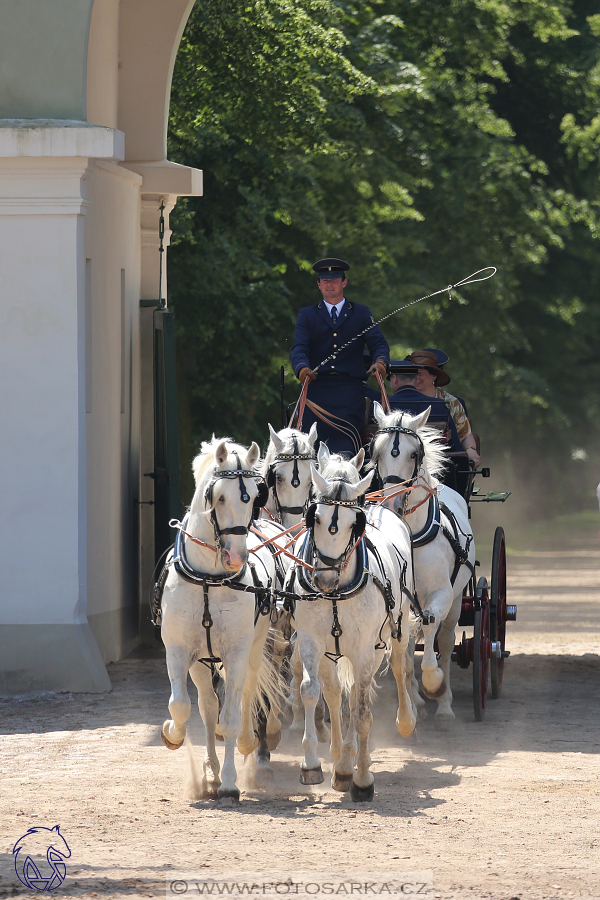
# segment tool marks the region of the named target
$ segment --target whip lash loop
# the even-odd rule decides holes
[[[332,354],[321,362],[313,371],[316,373],[327,363],[337,358],[341,352],[356,340],[378,325],[399,312],[422,301],[447,292],[450,294],[451,290],[474,283],[487,280],[495,275],[497,271],[497,267],[489,266],[475,272],[458,282],[414,300],[396,309],[382,317],[378,321],[374,321],[366,328],[348,341]],[[488,271],[488,274],[480,278],[474,277]],[[298,430],[301,430],[301,415],[299,415],[299,423]],[[307,378],[304,385],[307,385],[308,380]],[[302,405],[301,413],[305,407]]]

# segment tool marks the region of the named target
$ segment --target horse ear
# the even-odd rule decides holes
[[[325,494],[330,487],[330,482],[322,476],[311,462],[311,473],[313,482],[319,493]]]
[[[215,459],[218,466],[222,466],[225,462],[227,460],[228,454],[226,441],[222,440],[217,446],[215,452]]]
[[[256,443],[257,442],[252,442],[247,455],[246,462],[248,468],[253,468],[258,460],[260,456],[260,449]]]
[[[355,496],[351,499],[356,499],[366,492],[371,483],[373,477],[375,473],[374,469],[367,474],[367,476],[357,483],[352,485],[348,487],[349,492],[351,491]]]
[[[373,414],[377,423],[381,428],[385,423],[386,415],[381,404],[377,401],[373,401]]]
[[[270,423],[268,423],[269,430],[270,434],[270,439],[278,453],[282,453],[285,443],[279,436]]]
[[[309,443],[314,447],[318,436],[317,424],[315,421],[311,427],[308,436]]]
[[[431,407],[428,407],[424,412],[416,416],[411,420],[410,427],[412,430],[417,431],[425,425],[429,417],[431,411]]]
[[[330,453],[328,448],[326,444],[322,442],[319,448],[318,454],[317,456],[318,464],[321,469],[326,465],[330,458]]]
[[[350,463],[356,468],[359,473],[364,463],[365,453],[364,448],[361,448],[358,453],[354,458],[350,460]]]

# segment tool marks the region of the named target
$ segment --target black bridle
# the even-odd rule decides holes
[[[313,575],[325,571],[336,571],[339,576],[346,565],[349,557],[356,543],[362,535],[366,526],[366,518],[360,497],[351,501],[340,500],[344,484],[351,483],[341,478],[335,497],[321,496],[317,497],[307,513],[306,524],[311,533],[312,554],[314,559],[319,559],[326,566],[314,566]],[[314,529],[316,508],[318,504],[330,505],[335,507],[331,521],[328,527],[329,532],[332,536],[338,533],[338,516],[340,507],[356,510],[357,514],[356,519],[351,531],[349,542],[340,556],[336,558],[329,557],[322,553],[317,546],[314,537]]]
[[[214,530],[216,547],[221,548],[221,536],[229,534],[242,536],[247,536],[249,532],[249,522],[247,526],[240,525],[227,528],[220,528],[217,518],[216,511],[213,505],[214,491],[215,484],[221,479],[239,478],[240,497],[243,504],[248,504],[251,499],[244,482],[244,477],[256,479],[257,475],[251,470],[241,469],[239,454],[235,453],[237,468],[232,470],[220,470],[216,465],[213,472],[213,476],[205,492],[205,503],[211,507],[211,513],[210,517]]]
[[[269,466],[266,479],[268,487],[272,489],[276,510],[280,523],[282,523],[282,514],[285,513],[292,515],[304,515],[310,500],[310,494],[303,506],[282,506],[277,493],[276,472],[276,463],[281,462],[294,461],[291,484],[294,489],[298,488],[300,484],[298,460],[307,460],[314,461],[316,457],[313,451],[306,453],[298,453],[297,437],[293,435],[293,450],[291,453],[287,452],[278,453],[274,458],[274,462]]]

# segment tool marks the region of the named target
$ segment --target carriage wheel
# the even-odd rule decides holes
[[[482,721],[484,717],[487,694],[490,649],[489,630],[489,606],[487,592],[487,584],[485,578],[481,578],[478,587],[477,594],[480,599],[480,607],[474,609],[473,661],[473,698],[475,721]]]
[[[503,653],[505,650],[506,624],[507,619],[506,562],[505,536],[502,527],[497,527],[494,539],[491,578],[490,619],[490,635],[491,641],[500,643]],[[494,653],[491,660],[491,695],[495,700],[500,696],[502,684],[504,665],[504,658],[498,659]]]

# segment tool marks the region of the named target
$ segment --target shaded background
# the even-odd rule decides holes
[[[288,361],[297,309],[320,299],[310,265],[324,255],[342,256],[351,263],[347,297],[368,304],[376,317],[489,264],[499,267],[494,280],[419,304],[384,323],[393,357],[424,346],[441,346],[450,356],[451,390],[467,400],[475,431],[481,435],[484,461],[495,469],[491,486],[518,492],[520,509],[528,518],[594,507],[599,470],[599,282],[600,3],[587,0],[504,2],[497,0],[409,0],[375,2],[198,0],[181,43],[173,81],[169,144],[170,159],[205,170],[205,197],[180,200],[172,216],[173,242],[169,255],[169,297],[177,316],[184,500],[192,489],[189,463],[200,442],[214,433],[266,445],[266,422],[279,423],[279,366],[287,365],[287,400],[299,392]]]

